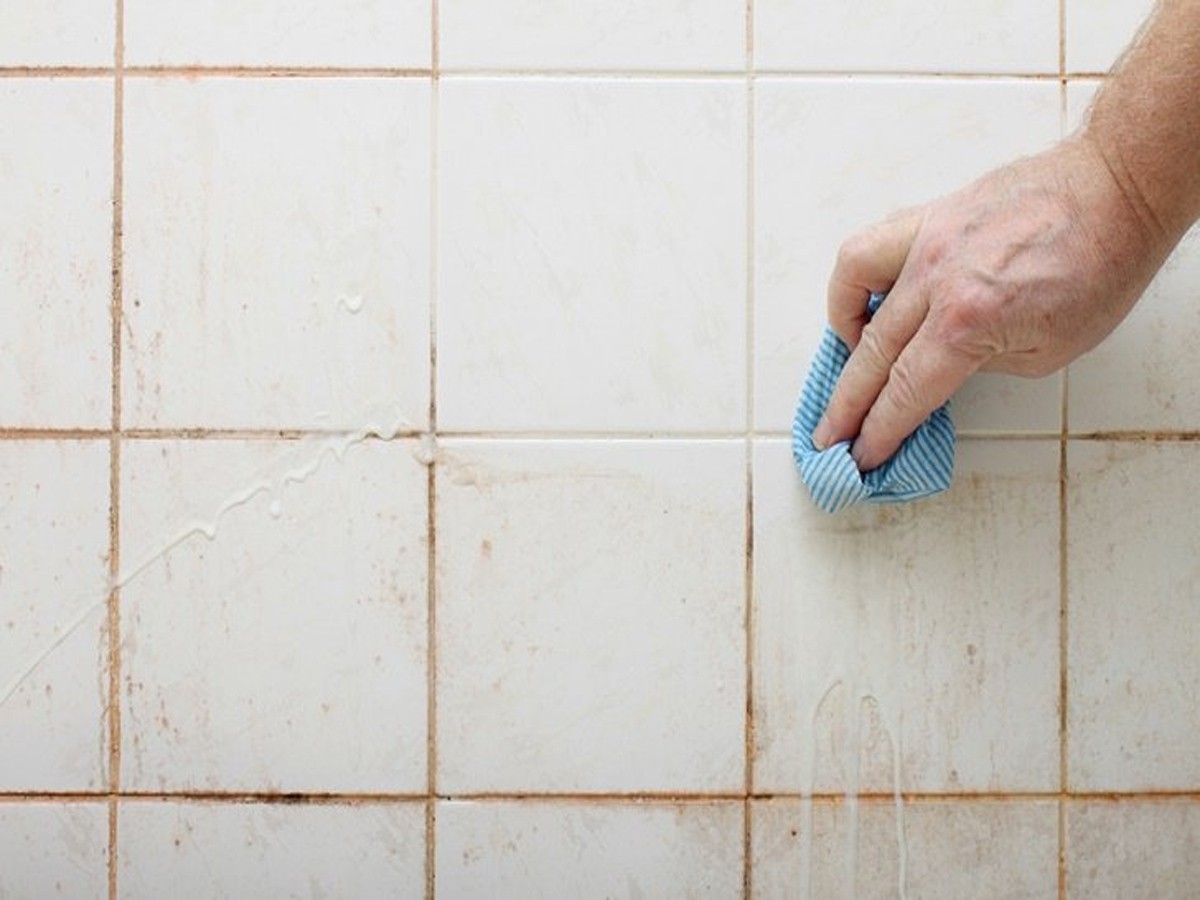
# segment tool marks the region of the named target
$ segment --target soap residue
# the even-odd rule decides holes
[[[394,440],[403,432],[414,430],[404,417],[393,411],[384,416],[371,419],[355,431],[326,435],[312,435],[297,441],[285,459],[272,466],[269,471],[257,473],[246,483],[231,489],[209,509],[160,530],[166,537],[138,553],[127,554],[122,558],[135,560],[98,588],[81,596],[91,598],[76,615],[56,629],[54,637],[25,663],[0,690],[0,706],[4,705],[52,654],[90,619],[105,609],[112,591],[125,586],[180,545],[199,535],[210,541],[216,540],[222,520],[230,513],[264,494],[270,497],[268,513],[277,520],[284,512],[285,491],[291,486],[302,484],[310,479],[330,460],[340,463],[351,448],[369,439]],[[422,465],[432,464],[436,447],[431,435],[423,434],[413,450],[413,456]]]
[[[353,315],[358,313],[363,309],[364,298],[359,294],[350,294],[344,293],[338,295],[337,304],[339,308],[343,308],[349,313]]]

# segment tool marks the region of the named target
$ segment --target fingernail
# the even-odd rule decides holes
[[[851,456],[859,470],[864,473],[868,471],[868,467],[864,466],[864,452],[859,441],[855,441],[850,450]]]
[[[827,417],[822,417],[813,433],[812,437],[813,443],[817,450],[825,450],[831,441],[832,435],[832,428]]]

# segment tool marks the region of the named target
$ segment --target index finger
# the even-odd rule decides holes
[[[923,219],[920,210],[907,210],[848,238],[840,247],[827,291],[827,316],[831,328],[850,348],[855,348],[869,319],[867,304],[871,294],[888,292],[897,280]]]

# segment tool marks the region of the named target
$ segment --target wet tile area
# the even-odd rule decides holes
[[[823,516],[806,499],[787,442],[793,403],[823,322],[825,284],[840,240],[854,229],[953,189],[988,168],[1048,146],[1074,126],[1149,2],[1021,0],[1004,4],[668,0],[365,0],[356,4],[131,0],[0,3],[0,656],[0,897],[325,896],[472,897],[1190,897],[1200,873],[1200,636],[1194,484],[1200,467],[1200,401],[1196,400],[1200,239],[1189,235],[1114,337],[1063,374],[1036,382],[982,375],[956,398],[961,440],[953,489],[928,502]]]

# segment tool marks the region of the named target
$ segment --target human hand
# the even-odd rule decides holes
[[[1051,374],[1101,341],[1128,313],[1180,235],[1166,233],[1147,206],[1118,177],[1101,151],[1084,136],[1067,140],[1044,153],[995,170],[955,194],[899,214],[848,239],[840,249],[828,292],[829,325],[853,351],[813,438],[818,449],[853,438],[852,454],[861,472],[876,468],[895,453],[902,441],[979,369],[1036,377]],[[872,319],[866,314],[869,294],[887,292],[889,297]]]

